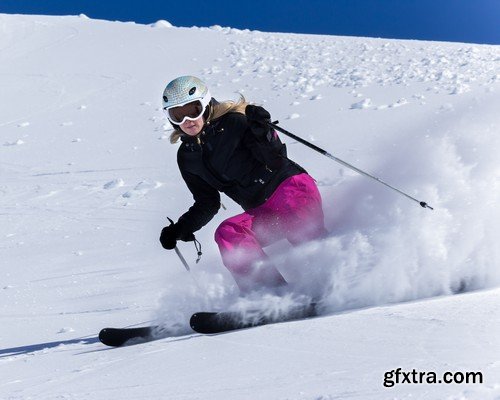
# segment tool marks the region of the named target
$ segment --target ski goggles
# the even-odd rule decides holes
[[[179,125],[183,124],[187,120],[195,120],[199,118],[204,114],[205,108],[199,100],[198,100],[179,106],[171,107],[166,109],[165,112],[169,121],[175,124]]]

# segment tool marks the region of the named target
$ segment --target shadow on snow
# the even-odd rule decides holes
[[[20,355],[33,353],[39,351],[55,348],[61,346],[76,344],[82,344],[86,345],[93,344],[99,342],[99,340],[96,336],[91,338],[82,338],[62,341],[58,341],[43,343],[35,344],[4,349],[0,349],[0,359],[3,358]]]

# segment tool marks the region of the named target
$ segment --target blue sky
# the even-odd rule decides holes
[[[104,0],[0,0],[0,13],[40,14],[59,15],[75,15],[83,13],[92,18],[138,22],[148,24],[164,18],[176,26],[204,26],[219,25],[252,30],[357,36],[466,42],[475,43],[500,44],[500,0],[282,0],[278,1],[264,0],[237,1],[233,0],[192,0],[188,1],[176,0],[109,1]]]

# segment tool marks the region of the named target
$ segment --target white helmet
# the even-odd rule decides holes
[[[171,81],[166,87],[163,93],[163,109],[171,123],[179,125],[186,119],[195,119],[200,117],[204,112],[211,99],[211,95],[205,83],[198,78],[193,76],[181,76]],[[169,110],[176,107],[179,107],[196,101],[200,101],[202,113],[194,118],[186,115],[182,121],[178,121]]]

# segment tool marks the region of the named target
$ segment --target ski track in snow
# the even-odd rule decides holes
[[[496,239],[500,221],[498,156],[500,49],[495,46],[252,32],[228,28],[173,28],[165,20],[151,26],[91,20],[83,17],[0,16],[0,86],[7,101],[0,110],[0,232],[1,266],[0,399],[56,399],[162,398],[166,392],[176,399],[219,398],[319,399],[356,398],[496,399],[500,396],[498,352],[498,288],[500,277]],[[269,109],[282,126],[436,207],[429,211],[284,137],[290,156],[301,163],[317,180],[323,196],[330,238],[293,249],[281,241],[267,250],[296,292],[281,300],[271,293],[258,292],[241,300],[228,272],[222,266],[212,236],[221,220],[242,211],[224,196],[225,207],[197,236],[203,245],[203,261],[195,265],[194,245],[178,244],[193,269],[188,275],[174,254],[163,251],[157,242],[160,229],[191,206],[191,198],[175,166],[176,147],[168,143],[171,128],[159,109],[162,86],[171,78],[189,72],[206,80],[217,99],[236,99],[239,93]],[[191,313],[199,310],[268,308],[271,312],[321,295],[324,317],[210,337],[195,336],[186,324]],[[390,391],[382,386],[383,372],[399,367],[427,370],[481,370],[487,378],[484,385],[452,386],[401,385]],[[134,326],[159,322],[172,327],[173,338],[110,351],[98,344],[95,334],[105,326]],[[172,53],[184,59],[182,65],[172,62]]]

